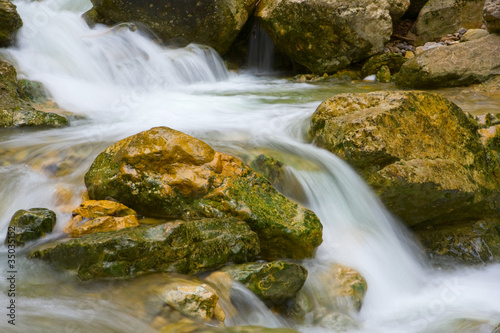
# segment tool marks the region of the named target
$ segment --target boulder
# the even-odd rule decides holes
[[[43,208],[34,208],[27,210],[18,210],[13,216],[10,222],[7,236],[4,244],[12,244],[15,242],[15,246],[24,246],[27,242],[38,239],[51,232],[55,226],[56,222],[56,215],[53,211]]]
[[[92,233],[118,230],[126,228],[139,226],[135,211],[122,204],[116,202],[105,200],[96,201],[94,200],[89,200],[84,202],[77,208],[73,212],[73,218],[64,231],[74,237],[79,237],[83,235]]]
[[[248,263],[237,265],[232,265],[224,268],[222,271],[229,274],[232,279],[245,285],[258,297],[270,306],[277,305],[282,305],[295,297],[305,283],[307,276],[307,271],[302,265],[280,261],[274,261],[266,263]]]
[[[405,63],[407,59],[400,54],[396,53],[384,53],[382,54],[376,55],[368,59],[361,69],[361,75],[364,77],[371,75],[377,74],[380,69],[384,66],[387,66],[392,74],[396,74],[400,70],[401,66]]]
[[[158,127],[140,133],[115,143],[98,156],[85,176],[85,182],[91,199],[98,200],[112,198],[128,206],[145,216],[171,218],[235,217],[246,222],[259,235],[263,258],[270,260],[285,257],[299,259],[312,256],[314,249],[322,242],[322,226],[315,214],[311,211],[289,200],[275,190],[267,180],[233,157],[216,152],[205,143],[190,136],[166,127]]]
[[[243,222],[233,219],[201,219],[194,221],[174,221],[157,225],[151,225],[106,232],[83,235],[82,237],[49,244],[32,252],[29,258],[38,258],[55,264],[60,267],[76,271],[80,279],[85,280],[104,277],[123,277],[150,272],[176,272],[186,274],[191,274],[216,269],[229,262],[241,263],[253,260],[260,253],[258,236]]]
[[[367,58],[382,51],[385,43],[389,40],[392,33],[392,21],[386,0],[339,0],[335,1],[321,0],[261,0],[257,6],[255,14],[276,45],[280,49],[297,62],[307,67],[313,72],[318,74],[335,72],[346,67],[350,64]]]
[[[461,43],[475,40],[488,36],[488,31],[483,29],[469,29],[462,37],[460,40]]]
[[[496,32],[500,32],[500,0],[486,0],[483,10],[483,19],[488,31],[492,33]]]
[[[17,32],[22,25],[22,21],[16,9],[17,7],[8,0],[0,0],[0,47],[5,47],[11,45]]]
[[[219,298],[216,293],[208,290],[202,286],[178,286],[166,292],[164,302],[183,314],[192,317],[199,318],[205,321],[210,321],[214,315],[216,307],[217,307]]]
[[[436,225],[429,226],[415,230],[416,235],[432,260],[438,263],[479,264],[483,264],[500,261],[500,219],[488,219],[470,223],[471,222]]]
[[[409,8],[410,4],[410,0],[387,0],[387,1],[389,5],[389,12],[394,21],[402,17],[406,12]]]
[[[480,28],[482,24],[483,10],[485,0],[429,0],[420,12],[413,28],[414,31],[417,36],[417,43],[423,45],[425,42],[432,41],[443,36],[457,32],[461,28]]]
[[[500,75],[500,35],[491,34],[483,38],[446,47],[439,47],[428,50],[419,54],[405,63],[396,77],[396,84],[401,87],[424,88],[431,88],[468,85],[482,82],[496,75]]]
[[[500,209],[500,176],[498,164],[491,152],[484,147],[479,137],[477,121],[453,103],[438,95],[422,92],[376,92],[364,94],[341,94],[324,101],[313,114],[311,133],[316,144],[331,151],[352,165],[372,187],[390,211],[399,217],[409,226],[452,222],[498,216]]]
[[[254,8],[257,0],[219,0],[209,1],[187,0],[182,1],[164,0],[157,1],[153,3],[128,0],[92,0],[93,8],[83,16],[91,26],[96,23],[103,23],[109,25],[125,22],[139,22],[152,31],[163,41],[173,41],[184,46],[190,43],[196,43],[211,46],[221,54],[225,53],[235,39]]]
[[[0,128],[5,127],[37,126],[46,127],[60,127],[65,126],[69,123],[66,118],[58,114],[46,112],[38,110],[27,100],[22,98],[24,96],[19,94],[19,86],[17,80],[17,73],[14,67],[0,58]]]

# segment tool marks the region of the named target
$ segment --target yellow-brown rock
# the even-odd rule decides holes
[[[137,134],[117,142],[98,156],[85,176],[85,182],[91,199],[112,198],[134,209],[143,216],[173,218],[234,217],[244,221],[258,234],[261,245],[261,255],[268,260],[278,258],[288,257],[297,259],[312,256],[314,250],[322,241],[322,226],[313,212],[289,200],[275,190],[265,178],[255,173],[238,159],[215,151],[207,144],[188,135],[166,127],[158,127]]]

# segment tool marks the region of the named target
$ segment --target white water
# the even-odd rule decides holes
[[[243,156],[248,149],[265,148],[295,155],[309,166],[291,165],[292,171],[304,188],[307,205],[317,213],[324,226],[324,241],[315,259],[305,262],[310,275],[304,290],[318,299],[317,309],[335,307],[322,297],[329,287],[318,278],[333,262],[355,267],[367,279],[369,287],[360,315],[350,313],[359,323],[358,332],[489,332],[500,320],[500,264],[469,271],[438,272],[427,267],[416,255],[418,250],[402,227],[389,215],[355,173],[335,156],[304,142],[308,119],[322,99],[343,91],[368,91],[375,86],[316,86],[273,78],[262,78],[227,72],[215,51],[193,44],[184,49],[170,49],[157,45],[146,36],[128,29],[88,28],[79,15],[90,7],[87,1],[51,0],[31,3],[16,2],[24,24],[19,36],[19,46],[5,51],[16,63],[21,76],[42,82],[59,105],[69,111],[87,116],[87,120],[76,121],[70,128],[25,133],[21,132],[0,133],[2,149],[28,150],[29,154],[12,166],[0,168],[0,236],[4,238],[10,218],[16,210],[40,206],[54,209],[58,215],[57,232],[61,231],[70,214],[57,203],[57,188],[63,187],[77,193],[83,189],[83,175],[96,155],[112,142],[154,126],[168,126],[191,134],[210,143],[219,150],[237,152]],[[21,260],[22,272],[19,321],[23,326],[13,332],[39,332],[60,331],[95,332],[99,326],[102,332],[127,332],[146,331],[146,325],[136,318],[123,314],[111,303],[104,301],[90,306],[86,294],[81,292],[72,277],[39,263]],[[63,154],[76,150],[83,151],[86,158],[73,166],[67,174],[57,177],[38,171],[33,159],[47,156],[54,151]],[[253,316],[248,316],[245,323],[275,327],[284,324],[257,302],[251,302]],[[303,332],[324,331],[322,327],[302,327]],[[2,332],[10,328],[3,319],[0,324]],[[93,325],[85,325],[90,311]],[[76,196],[69,201],[76,205],[80,199]],[[242,324],[237,317],[231,324]],[[0,304],[8,301],[4,294]],[[6,290],[6,281],[0,284]]]

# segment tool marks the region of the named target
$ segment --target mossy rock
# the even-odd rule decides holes
[[[37,258],[54,263],[60,267],[76,271],[80,279],[84,280],[107,277],[126,277],[149,272],[176,272],[186,274],[191,274],[216,269],[229,262],[241,263],[253,260],[260,252],[258,236],[243,222],[233,219],[202,219],[194,221],[174,221],[158,225],[153,225],[85,235],[79,238],[48,245],[31,253],[30,258]]]
[[[327,100],[321,104],[313,115],[311,133],[316,144],[338,155],[354,167],[373,188],[388,208],[408,225],[443,223],[498,216],[500,207],[500,189],[499,167],[491,152],[483,146],[479,137],[477,122],[453,103],[438,95],[422,92],[376,92],[365,94],[341,94]]]
[[[114,144],[98,156],[85,176],[85,182],[91,199],[98,200],[113,198],[145,216],[172,218],[234,217],[244,221],[259,235],[263,258],[270,260],[278,258],[290,258],[299,259],[312,256],[314,250],[322,241],[322,226],[315,214],[311,211],[291,201],[276,191],[268,181],[235,158],[215,151],[205,143],[183,133],[164,127],[158,127],[132,136]]]
[[[394,74],[398,72],[403,64],[408,60],[401,55],[397,53],[383,53],[372,57],[364,64],[361,70],[361,75],[364,77],[371,75],[377,74],[383,66],[387,66],[390,71],[390,73]]]
[[[17,7],[8,0],[0,0],[0,47],[5,47],[11,45],[14,40],[15,36],[17,32],[22,26],[22,22],[21,18],[17,12]]]
[[[17,246],[23,246],[30,241],[36,240],[51,232],[55,226],[56,222],[56,215],[53,211],[43,208],[34,208],[27,210],[18,210],[13,216],[9,225],[9,231],[4,244],[12,244],[12,236]],[[13,234],[10,233],[12,229]]]
[[[232,265],[224,268],[222,271],[228,273],[232,279],[245,285],[259,298],[269,305],[282,305],[295,297],[305,283],[307,276],[307,270],[301,265],[294,263],[290,263],[283,261],[275,261],[266,263],[248,263],[237,265]]]

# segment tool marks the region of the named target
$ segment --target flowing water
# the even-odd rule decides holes
[[[250,74],[229,72],[217,54],[211,48],[195,45],[175,49],[159,45],[130,25],[121,25],[111,29],[99,25],[91,30],[79,16],[92,5],[87,0],[47,0],[39,2],[15,2],[24,22],[16,46],[2,52],[15,62],[20,76],[43,83],[50,95],[61,108],[82,116],[68,128],[39,131],[17,130],[0,132],[0,238],[4,239],[10,218],[16,210],[37,207],[51,208],[57,213],[58,221],[53,237],[59,237],[72,209],[81,202],[78,194],[84,190],[83,176],[98,153],[120,139],[155,126],[168,126],[205,140],[215,148],[244,158],[258,151],[269,151],[286,156],[290,173],[300,184],[300,193],[287,193],[316,212],[324,226],[324,241],[314,259],[304,261],[310,273],[303,291],[314,299],[311,317],[342,311],[355,323],[346,329],[355,332],[490,332],[500,320],[500,264],[482,268],[442,271],[431,268],[417,255],[421,252],[402,225],[390,216],[352,169],[333,155],[308,143],[307,134],[308,119],[322,100],[342,92],[365,92],[388,87],[383,85],[363,84],[306,84],[268,76],[257,77]],[[59,271],[44,263],[22,259],[27,249],[18,251],[17,310],[16,327],[9,326],[4,313],[0,325],[0,332],[154,332],[145,316],[132,312],[143,287],[139,282],[120,294],[123,282],[82,283],[69,273]],[[360,314],[346,311],[344,306],[327,297],[329,286],[322,277],[334,262],[354,267],[366,278],[369,288]],[[226,325],[261,325],[271,327],[284,327],[292,324],[273,314],[244,288],[239,285],[234,291],[234,306],[238,311],[226,320]],[[294,327],[304,332],[336,331],[335,325],[327,327],[310,318],[303,325]],[[2,265],[6,265],[7,251],[5,247],[0,251]],[[6,309],[8,299],[5,292],[0,299],[1,308]],[[6,278],[2,278],[0,286],[5,291],[10,287]]]

